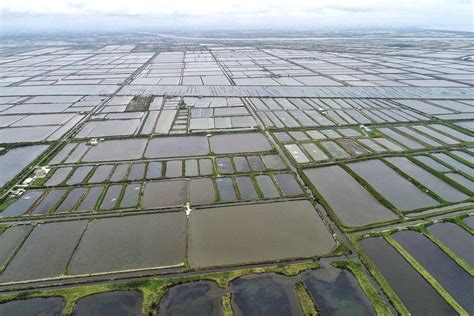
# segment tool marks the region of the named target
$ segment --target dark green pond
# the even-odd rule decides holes
[[[166,295],[162,300],[160,304],[159,315],[164,316],[183,316],[187,315],[191,316],[195,315],[210,316],[217,316],[222,315],[222,310],[221,299],[224,291],[218,287],[215,283],[202,281],[203,282],[197,282],[178,285],[171,287]]]
[[[81,315],[105,315],[122,316],[142,315],[141,309],[142,307],[142,297],[140,293],[136,291],[112,291],[114,292],[109,292],[91,295],[77,301],[77,304],[72,315],[80,316]]]

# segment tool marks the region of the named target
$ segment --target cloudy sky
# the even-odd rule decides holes
[[[339,27],[435,27],[464,30],[473,30],[474,0],[0,0],[1,26],[3,30],[17,29],[64,28],[74,29],[91,28],[124,28],[131,27],[148,29],[177,27],[184,29],[197,26],[227,28],[298,27],[300,28]]]

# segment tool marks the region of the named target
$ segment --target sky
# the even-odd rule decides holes
[[[0,0],[0,31],[57,29],[62,30],[108,30],[133,28],[140,29],[166,29],[170,28],[183,29],[200,27],[226,29],[297,28],[304,29],[370,27],[426,27],[470,31],[473,31],[474,7],[474,0]]]

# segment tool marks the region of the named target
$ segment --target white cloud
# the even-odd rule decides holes
[[[0,9],[5,17],[15,15],[20,17],[24,15],[72,15],[76,16],[99,15],[132,15],[156,16],[177,19],[192,19],[197,23],[210,23],[210,17],[230,23],[257,23],[308,24],[332,26],[336,25],[423,26],[459,24],[472,25],[474,0],[290,0],[140,0],[0,0]]]

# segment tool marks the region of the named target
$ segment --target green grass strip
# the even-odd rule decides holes
[[[294,286],[296,293],[298,297],[303,315],[308,316],[313,316],[318,315],[313,299],[312,299],[307,290],[302,282],[297,282]]]

